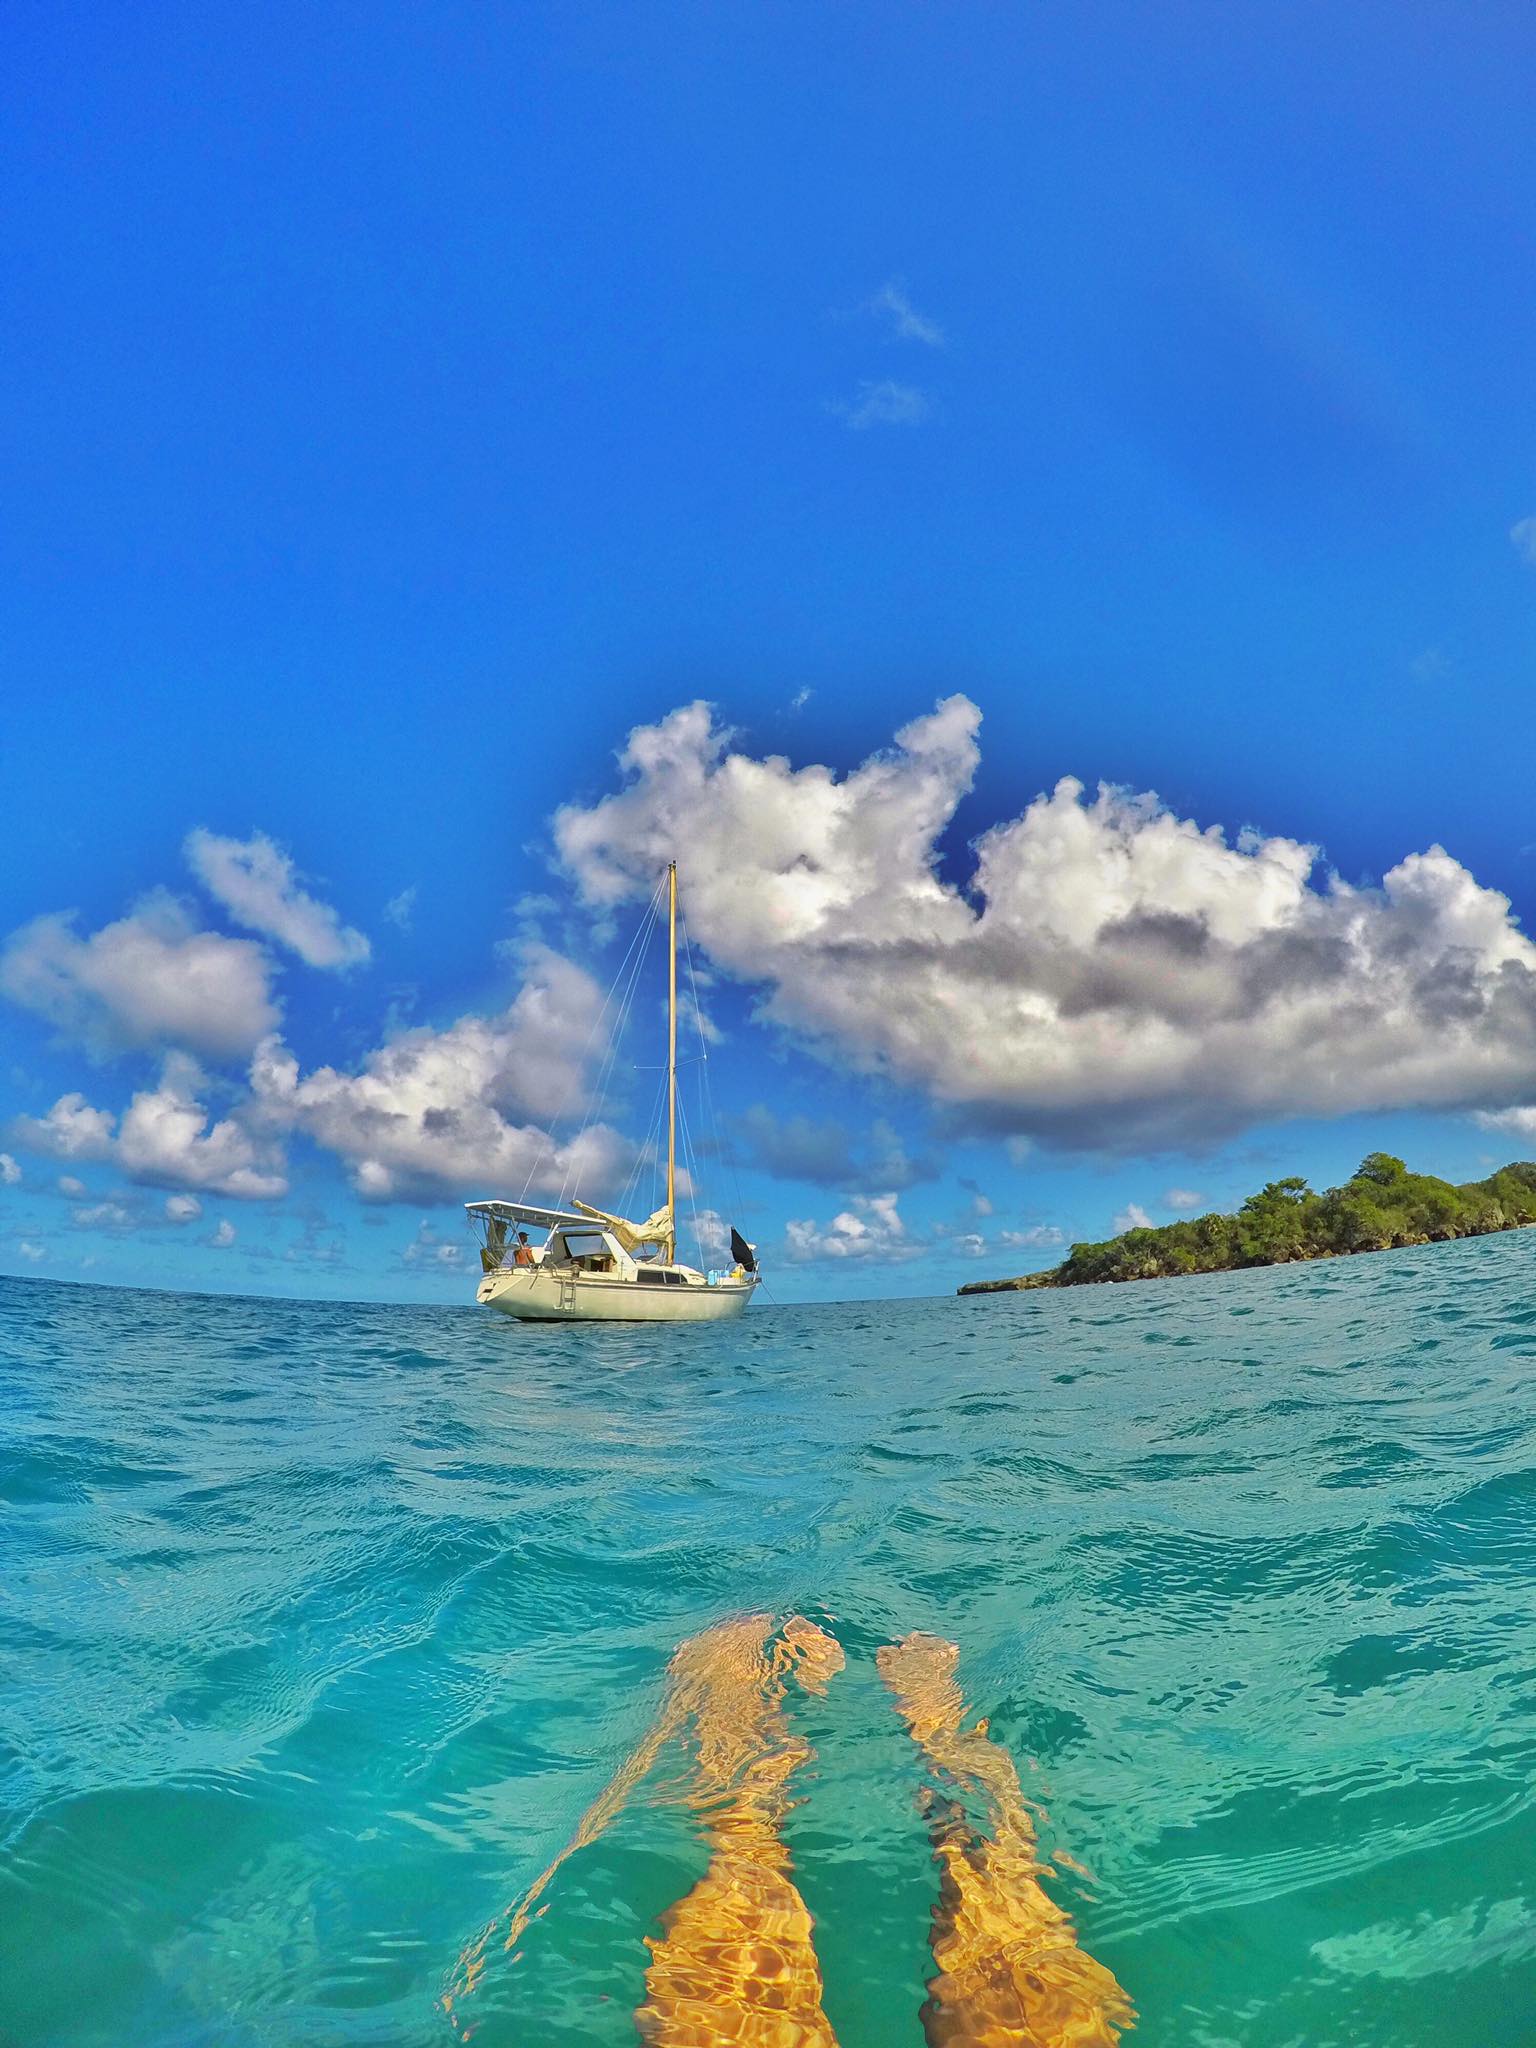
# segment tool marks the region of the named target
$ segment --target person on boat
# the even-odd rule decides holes
[[[579,1823],[572,1839],[525,1894],[463,1953],[441,2006],[463,2040],[473,2031],[464,2005],[485,1972],[488,1947],[505,1926],[503,1950],[514,1952],[542,1909],[537,1903],[566,1858],[595,1840],[650,1771],[668,1740],[688,1732],[696,1761],[686,1796],[702,1817],[710,1861],[704,1875],[644,1942],[651,1954],[636,2028],[650,2048],[711,2048],[726,2041],[762,2048],[838,2048],[825,2011],[810,1914],[794,1883],[781,1825],[790,1808],[789,1780],[815,1753],[790,1727],[785,1705],[791,1681],[807,1692],[822,1694],[846,1660],[829,1633],[798,1615],[778,1627],[767,1614],[724,1621],[681,1645],[669,1666],[669,1689],[657,1722]],[[877,1653],[876,1664],[925,1766],[925,1812],[941,1877],[930,1942],[935,1967],[919,2017],[931,2048],[1112,2048],[1136,2019],[1130,2001],[1110,1971],[1079,1947],[1070,1917],[1044,1890],[1036,1833],[1012,1759],[979,1722],[970,1727],[956,1672],[957,1645],[916,1632]]]
[[[517,1235],[517,1242],[513,1263],[519,1267],[531,1267],[536,1263],[529,1242],[528,1233],[520,1230]]]

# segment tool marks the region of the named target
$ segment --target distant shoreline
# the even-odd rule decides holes
[[[1215,1213],[1162,1226],[1136,1228],[1106,1242],[1074,1244],[1062,1265],[1039,1273],[966,1283],[957,1289],[959,1296],[1118,1283],[1299,1263],[1500,1233],[1536,1223],[1536,1163],[1514,1162],[1484,1180],[1460,1185],[1410,1171],[1392,1155],[1373,1152],[1344,1186],[1318,1194],[1297,1176],[1268,1184],[1232,1214]]]

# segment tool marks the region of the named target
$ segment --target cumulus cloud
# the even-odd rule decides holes
[[[925,1246],[908,1235],[898,1208],[899,1197],[894,1191],[854,1198],[851,1206],[823,1224],[806,1218],[786,1223],[786,1256],[794,1263],[806,1264],[833,1261],[892,1262],[920,1256]]]
[[[425,1195],[520,1192],[531,1169],[538,1172],[537,1192],[590,1185],[628,1165],[628,1151],[612,1129],[597,1123],[570,1141],[556,1142],[548,1122],[566,1103],[576,1107],[586,1059],[604,1006],[601,991],[582,969],[545,946],[526,948],[524,984],[509,1008],[493,1016],[467,1015],[441,1030],[423,1027],[403,1031],[367,1055],[356,1073],[325,1066],[304,1076],[294,1055],[276,1038],[259,1048],[251,1072],[254,1103],[271,1128],[300,1130],[345,1161],[358,1194],[373,1200],[415,1199]]]
[[[185,858],[206,889],[222,904],[236,923],[276,940],[312,967],[327,969],[349,968],[368,960],[371,949],[365,934],[343,925],[336,910],[307,892],[289,854],[264,833],[256,832],[247,840],[228,839],[199,827],[190,832],[184,844]]]
[[[151,1202],[142,1190],[123,1187],[101,1201],[76,1204],[70,1211],[72,1227],[99,1236],[105,1234],[119,1237],[164,1227],[166,1223],[181,1225],[197,1220],[202,1214],[202,1205],[194,1195],[174,1194],[166,1198],[163,1206]]]
[[[706,1259],[723,1258],[730,1252],[730,1225],[718,1211],[712,1208],[705,1208],[693,1212],[691,1218],[697,1243]]]
[[[0,950],[0,994],[44,1017],[62,1033],[101,1057],[128,1049],[173,1044],[216,1056],[244,1055],[277,1024],[279,1013],[270,989],[270,959],[258,944],[198,929],[184,904],[162,890],[141,899],[128,916],[81,938],[72,913],[47,913],[12,933]]]
[[[222,1219],[206,1241],[209,1246],[216,1249],[227,1249],[235,1243],[238,1233],[234,1225],[226,1219]]]
[[[917,425],[927,419],[932,409],[928,397],[917,387],[892,379],[859,381],[852,399],[831,402],[829,409],[843,420],[850,429],[863,430],[877,426]]]
[[[1198,1209],[1205,1197],[1198,1191],[1180,1187],[1171,1187],[1165,1191],[1162,1197],[1163,1205],[1176,1211],[1190,1211]]]
[[[55,1158],[97,1161],[111,1158],[114,1144],[116,1115],[89,1105],[78,1090],[60,1097],[43,1118],[19,1117],[11,1125],[17,1140],[29,1149]]]
[[[963,887],[940,872],[938,845],[979,765],[977,707],[957,695],[897,733],[896,744],[847,774],[741,751],[700,702],[634,732],[621,756],[622,788],[588,808],[567,806],[555,818],[559,852],[588,902],[603,907],[648,897],[668,858],[683,859],[690,931],[720,969],[760,988],[762,1014],[836,1057],[926,1091],[957,1127],[1114,1150],[1204,1143],[1264,1118],[1402,1108],[1501,1109],[1536,1096],[1536,954],[1505,899],[1437,846],[1406,856],[1374,887],[1353,887],[1320,866],[1317,847],[1244,829],[1234,837],[1176,816],[1153,796],[1066,779],[976,839]]]
[[[97,1233],[125,1234],[138,1227],[140,1219],[126,1204],[116,1201],[106,1201],[94,1205],[77,1207],[71,1211],[71,1220],[75,1227]]]
[[[17,1241],[17,1251],[22,1258],[34,1263],[43,1260],[47,1255],[45,1246],[35,1241],[22,1239]]]
[[[465,1246],[459,1242],[442,1239],[430,1220],[424,1219],[419,1223],[416,1237],[402,1249],[401,1258],[405,1265],[440,1270],[460,1271],[466,1266]]]
[[[998,1242],[1004,1247],[1012,1249],[1059,1249],[1066,1245],[1065,1235],[1058,1227],[1051,1225],[1036,1225],[1020,1230],[1004,1230],[999,1233]]]
[[[1517,522],[1510,530],[1510,540],[1523,559],[1536,567],[1536,517],[1527,517]]]
[[[1112,1226],[1113,1231],[1116,1235],[1135,1229],[1148,1229],[1153,1227],[1152,1218],[1143,1206],[1131,1201],[1126,1207],[1115,1215]]]
[[[1536,1136],[1536,1105],[1516,1105],[1496,1112],[1479,1112],[1475,1120],[1484,1128],[1509,1133],[1526,1140]]]
[[[158,1085],[138,1091],[121,1117],[89,1104],[78,1091],[61,1097],[43,1118],[18,1117],[12,1127],[17,1141],[30,1149],[56,1158],[111,1161],[131,1180],[147,1185],[218,1192],[249,1200],[284,1194],[287,1182],[277,1144],[271,1134],[256,1131],[238,1114],[214,1120],[201,1099],[208,1085],[197,1063],[183,1052],[167,1055]]]
[[[59,1192],[69,1199],[76,1200],[84,1199],[88,1191],[85,1183],[70,1174],[58,1177],[57,1185]]]
[[[8,1186],[18,1184],[22,1178],[22,1170],[13,1156],[5,1152],[0,1152],[0,1185]]]

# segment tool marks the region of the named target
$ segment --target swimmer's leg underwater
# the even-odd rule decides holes
[[[1122,2031],[1135,2023],[1131,2003],[1112,1973],[1078,1946],[1070,1918],[1042,1889],[1035,1835],[1012,1758],[987,1735],[985,1722],[964,1728],[965,1705],[955,1674],[959,1648],[937,1637],[913,1634],[877,1653],[878,1669],[895,1696],[898,1710],[941,1784],[979,1799],[987,1814],[985,1830],[972,1821],[958,1799],[934,1793],[929,1807],[930,1831],[942,1877],[930,1943],[936,1968],[921,2015],[929,2048],[1112,2048]]]
[[[565,1861],[598,1838],[653,1767],[668,1741],[687,1732],[697,1756],[687,1798],[705,1815],[711,1862],[702,1880],[665,1918],[661,1936],[650,1939],[645,2002],[635,2016],[643,2038],[663,2048],[728,2039],[765,2048],[837,2048],[820,2005],[821,1981],[812,1946],[810,1916],[789,1875],[789,1857],[778,1832],[789,1803],[787,1780],[812,1752],[790,1732],[782,1707],[788,1681],[820,1693],[845,1661],[836,1640],[809,1621],[794,1616],[776,1632],[771,1616],[753,1615],[723,1622],[682,1643],[669,1664],[667,1693],[655,1724],[581,1819],[571,1839],[529,1888],[462,1953],[440,2005],[463,2040],[473,2033],[471,1999],[495,1945],[513,1951],[542,1910],[541,1898]]]
[[[782,1710],[788,1679],[820,1693],[845,1660],[835,1640],[811,1623],[794,1617],[770,1646],[766,1624],[757,1616],[711,1644],[695,1713],[699,1755],[696,1797],[707,1818],[710,1861],[704,1877],[665,1917],[661,1936],[648,1938],[647,1998],[635,2016],[642,2038],[654,2048],[711,2048],[726,2041],[756,2048],[837,2048],[821,2004],[822,1980],[813,1945],[811,1917],[793,1881],[780,1827],[789,1805],[788,1780],[813,1752],[790,1732]]]

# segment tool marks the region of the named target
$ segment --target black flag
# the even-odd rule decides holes
[[[730,1241],[732,1254],[735,1261],[747,1271],[752,1272],[756,1270],[756,1260],[753,1248],[733,1225],[730,1234]]]

